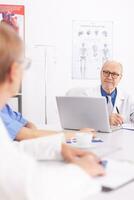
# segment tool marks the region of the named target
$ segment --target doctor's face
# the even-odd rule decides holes
[[[120,63],[113,61],[108,61],[105,63],[104,64],[101,71],[101,80],[102,88],[109,94],[110,94],[114,91],[121,79],[122,75],[122,65]]]

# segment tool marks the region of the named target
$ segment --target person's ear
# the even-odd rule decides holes
[[[120,78],[121,81],[123,75],[121,73]]]
[[[14,62],[10,67],[9,71],[8,72],[6,81],[8,86],[9,91],[11,95],[12,96],[13,96],[19,91],[21,79],[21,68],[17,62]]]
[[[18,72],[19,68],[17,63],[15,62],[13,62],[10,67],[9,71],[8,72],[8,80],[11,84],[18,76]]]

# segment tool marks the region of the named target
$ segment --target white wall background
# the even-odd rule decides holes
[[[26,0],[19,3],[25,4],[26,8],[25,26],[26,32],[26,38],[27,56],[31,57],[33,61],[32,67],[29,71],[25,72],[25,76],[23,82],[23,114],[34,122],[40,125],[45,123],[45,55],[47,55],[46,66],[47,64],[47,86],[46,90],[47,98],[47,111],[48,123],[55,123],[56,119],[56,110],[53,95],[64,95],[65,91],[71,87],[81,85],[94,85],[99,81],[71,81],[71,72],[72,50],[72,20],[113,21],[113,58],[121,62],[124,67],[124,77],[121,83],[123,87],[127,90],[134,92],[133,75],[134,77],[134,31],[133,24],[134,14],[133,10],[134,6],[133,0],[94,0],[34,0],[30,1]],[[18,4],[18,0],[2,0],[0,3]],[[37,47],[37,45],[44,45],[41,47]],[[47,51],[45,50],[47,45]]]

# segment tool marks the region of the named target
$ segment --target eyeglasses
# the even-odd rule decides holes
[[[22,60],[16,61],[20,64],[21,64],[23,69],[26,70],[30,68],[31,64],[31,59],[29,58],[25,58]]]
[[[109,77],[111,74],[111,76],[113,79],[117,79],[120,75],[120,74],[113,72],[103,70],[103,76],[105,77]]]

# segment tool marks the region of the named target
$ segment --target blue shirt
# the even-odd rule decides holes
[[[28,122],[27,120],[23,118],[21,113],[13,111],[10,106],[6,104],[2,110],[1,109],[0,115],[8,131],[10,138],[14,140],[16,137],[16,136],[22,127],[24,127]]]
[[[113,105],[114,106],[117,94],[117,89],[116,89],[110,94],[106,93],[106,92],[102,87],[101,85],[101,95],[107,97],[105,96],[109,96],[107,95],[111,96],[111,100]]]

